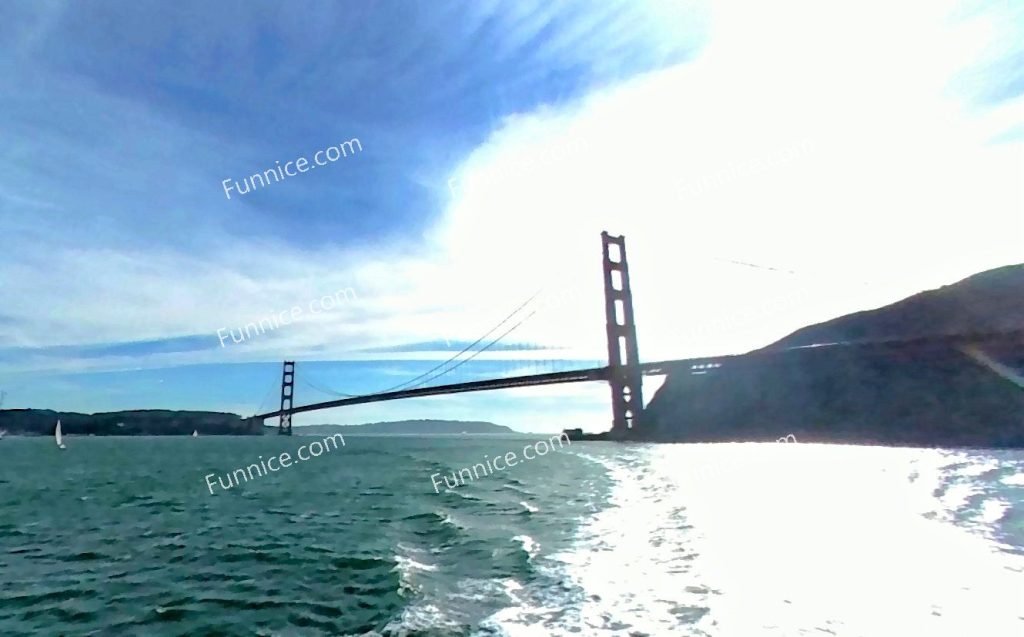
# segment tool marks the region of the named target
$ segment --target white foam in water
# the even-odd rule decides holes
[[[983,524],[990,525],[995,523],[1001,520],[1005,514],[1011,507],[1009,503],[998,499],[990,499],[983,502],[981,510],[978,517]]]
[[[454,517],[451,512],[442,510],[438,512],[442,519],[442,524],[453,527],[453,528],[465,530],[466,528],[465,524],[461,520],[461,518]]]
[[[540,551],[540,547],[536,541],[531,537],[527,535],[517,535],[512,538],[512,540],[519,543],[524,551],[527,553],[529,559],[533,559]]]
[[[436,571],[438,567],[435,565],[422,563],[407,554],[412,553],[420,554],[425,552],[420,549],[416,549],[400,543],[398,548],[406,554],[395,554],[394,559],[396,563],[392,570],[399,573],[399,579],[400,591],[407,593],[411,593],[419,590],[419,586],[415,583],[415,575],[417,571],[424,572],[429,572]]]
[[[427,603],[419,603],[406,607],[403,611],[401,617],[397,620],[389,622],[383,629],[383,635],[399,637],[405,637],[411,632],[437,630],[445,627],[456,631],[459,626],[457,622],[450,620],[440,608],[433,604]]]
[[[452,583],[451,589],[431,595],[421,596],[404,608],[399,618],[390,622],[383,630],[383,635],[389,637],[404,637],[420,634],[436,635],[461,634],[470,620],[465,610],[494,599],[508,599],[511,604],[519,603],[518,592],[523,587],[513,579],[498,580],[469,578],[465,578]]]
[[[999,464],[961,454],[954,459],[969,466],[951,470],[950,453],[932,450],[771,443],[767,444],[679,445],[633,448],[642,461],[591,458],[607,466],[615,483],[610,506],[582,524],[573,549],[547,559],[581,595],[550,590],[550,599],[573,600],[571,610],[521,604],[492,615],[486,625],[512,637],[540,635],[628,635],[634,633],[739,637],[833,634],[842,637],[904,637],[908,635],[1012,637],[1024,636],[1024,557],[1001,551],[986,535],[954,523],[973,486],[936,489],[952,480],[978,479]],[[1003,516],[1006,503],[990,497],[973,516],[972,524],[993,523]]]
[[[390,622],[383,630],[383,635],[399,637],[403,637],[411,632],[434,630],[444,628],[455,630],[460,625],[434,600],[422,596],[423,588],[416,582],[417,573],[438,571],[437,565],[421,563],[407,554],[425,554],[424,550],[399,543],[398,548],[402,552],[394,556],[396,564],[393,570],[399,573],[399,590],[402,595],[415,600],[404,607],[400,617]]]
[[[1006,485],[1015,486],[1024,486],[1024,472],[1020,472],[1010,476],[1004,477],[1001,482]]]

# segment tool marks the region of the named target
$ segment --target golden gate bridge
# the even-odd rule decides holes
[[[712,356],[641,363],[637,343],[636,330],[624,237],[602,232],[605,313],[608,359],[607,365],[572,370],[520,375],[482,380],[425,386],[429,382],[448,374],[494,346],[530,318],[532,313],[521,319],[478,350],[472,350],[519,313],[536,295],[530,298],[494,327],[454,356],[418,376],[386,390],[358,395],[336,393],[340,398],[303,405],[294,405],[296,361],[284,361],[281,382],[280,406],[278,410],[257,414],[251,418],[262,422],[269,418],[279,418],[278,434],[292,435],[292,415],[332,408],[403,399],[513,388],[584,382],[607,382],[611,390],[612,424],[608,439],[623,439],[643,422],[642,380],[643,376],[727,371],[730,361],[755,357],[777,357],[806,347],[843,349],[862,348],[897,355],[921,356],[931,352],[958,348],[968,354],[980,347],[1018,346],[1024,343],[1024,330],[1001,332],[954,334],[882,340],[841,342],[782,349],[763,349],[744,354]],[[471,356],[460,360],[459,356],[471,351]]]

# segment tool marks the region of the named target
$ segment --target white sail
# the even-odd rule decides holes
[[[199,435],[197,430],[194,430],[192,436],[193,437],[198,437],[198,435]]]
[[[55,441],[59,448],[63,449],[67,447],[62,443],[62,432],[60,420],[58,419],[55,429]]]

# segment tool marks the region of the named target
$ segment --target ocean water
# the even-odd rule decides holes
[[[0,441],[0,635],[667,635],[1024,636],[1024,453],[1017,451],[931,450],[797,444],[647,445],[573,443],[530,460],[521,459],[523,447],[545,437],[465,438],[347,437],[344,446],[211,496],[204,475],[227,473],[316,440],[299,436],[252,438],[71,438],[62,452],[49,439],[9,438]],[[513,451],[520,464],[436,494],[430,475],[453,472]]]

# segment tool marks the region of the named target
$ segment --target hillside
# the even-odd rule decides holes
[[[843,343],[1024,329],[1024,265],[1013,265],[981,273],[954,284],[921,293],[879,309],[856,313],[804,328],[758,351],[728,359],[723,366],[704,373],[671,374],[647,407],[643,424],[630,436],[636,439],[678,442],[769,441],[791,433],[801,441],[924,446],[1024,447],[1024,390],[1020,382],[1024,366],[1024,338],[1018,335],[977,354],[946,346],[910,353],[898,349],[854,346],[789,348],[828,343]]]
[[[138,410],[87,414],[36,409],[0,410],[0,429],[14,435],[52,435],[56,421],[60,417],[63,433],[73,435],[189,435],[195,430],[201,435],[259,435],[263,433],[258,423],[234,414],[217,412],[155,410]]]
[[[1007,331],[1024,327],[1024,264],[1006,266],[977,274],[950,285],[917,294],[882,308],[855,313],[801,329],[769,345],[764,349],[782,349],[823,343],[886,339],[917,336]]]

